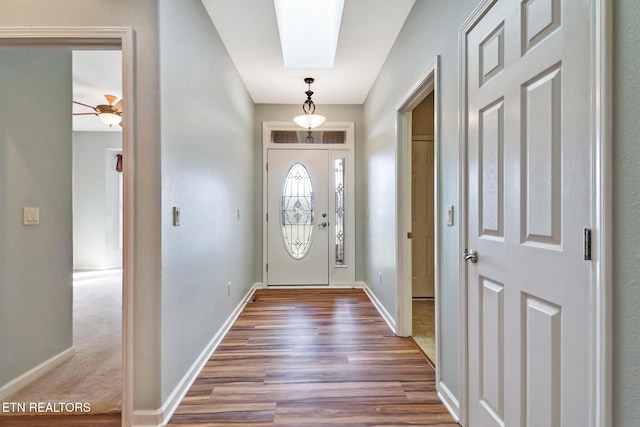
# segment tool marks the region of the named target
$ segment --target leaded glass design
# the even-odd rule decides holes
[[[346,265],[345,239],[346,240],[344,223],[345,224],[345,167],[346,160],[343,158],[339,158],[334,160],[335,180],[335,261],[335,265],[340,266]]]
[[[311,179],[307,170],[301,163],[296,163],[290,168],[284,181],[281,206],[282,235],[285,246],[289,254],[295,259],[302,259],[309,251],[313,237],[314,227],[314,194]]]

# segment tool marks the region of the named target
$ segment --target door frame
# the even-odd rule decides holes
[[[130,425],[133,408],[133,314],[134,242],[134,219],[135,199],[134,172],[135,98],[134,82],[135,78],[135,53],[134,30],[129,27],[0,27],[0,47],[21,48],[67,48],[72,50],[117,49],[121,51],[122,59],[122,79],[123,107],[127,114],[127,124],[122,131],[123,175],[123,267],[122,330],[122,412],[121,419],[123,425]]]
[[[262,125],[263,148],[262,153],[262,196],[263,201],[262,210],[262,287],[268,288],[268,273],[267,269],[268,257],[268,232],[266,215],[268,211],[268,171],[267,166],[268,150],[290,150],[294,149],[305,150],[313,150],[324,149],[329,151],[329,158],[330,162],[337,157],[342,157],[346,159],[347,172],[345,178],[347,182],[345,192],[346,198],[345,202],[346,210],[352,212],[346,218],[346,256],[347,262],[345,266],[332,266],[330,255],[329,260],[329,287],[355,287],[355,244],[356,240],[355,213],[356,206],[355,201],[355,126],[353,122],[327,122],[314,130],[329,131],[346,131],[346,142],[342,144],[287,144],[271,142],[271,132],[280,130],[289,131],[302,131],[301,127],[292,122],[265,121]],[[334,204],[333,198],[329,194],[329,211],[332,211]],[[343,152],[344,156],[335,156],[335,154]],[[334,221],[329,221],[331,226]],[[330,227],[330,232],[334,229]]]
[[[593,223],[592,266],[593,307],[591,320],[593,357],[591,369],[594,374],[592,390],[594,427],[609,427],[612,421],[612,211],[612,136],[611,125],[612,85],[611,81],[612,25],[612,0],[591,0],[591,18],[592,38],[589,46],[592,60],[590,64],[592,75],[590,100],[593,129],[591,142],[593,154],[591,189],[593,194],[592,213]],[[476,24],[498,0],[483,0],[470,15],[459,30],[459,139],[459,237],[460,259],[462,261],[462,250],[467,247],[468,219],[467,197],[468,193],[467,154],[467,69],[466,59],[467,49],[467,37]],[[459,379],[460,423],[464,426],[468,425],[468,320],[467,263],[459,261]]]
[[[434,148],[434,279],[436,359],[439,365],[448,363],[441,357],[440,340],[441,327],[440,290],[441,282],[440,257],[441,253],[440,248],[441,233],[440,215],[442,203],[440,184],[441,161],[440,156],[441,147],[440,132],[440,56],[438,55],[430,63],[402,99],[396,109],[397,113],[396,125],[397,133],[396,157],[397,161],[397,228],[396,232],[397,298],[397,317],[396,334],[403,337],[412,335],[412,242],[408,235],[412,228],[412,112],[432,91],[434,95],[434,132],[433,136]],[[436,386],[438,395],[450,412],[455,415],[458,411],[458,402],[454,395],[441,380],[441,369],[436,369]]]

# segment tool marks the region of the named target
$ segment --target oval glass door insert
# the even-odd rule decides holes
[[[283,184],[281,207],[282,235],[286,249],[292,258],[297,259],[303,259],[310,249],[314,233],[314,194],[310,176],[306,168],[300,163],[296,163],[289,170]]]

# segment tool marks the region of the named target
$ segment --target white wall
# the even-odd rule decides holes
[[[396,317],[397,267],[395,260],[396,230],[396,121],[397,109],[418,79],[438,54],[441,60],[440,81],[440,186],[442,207],[453,205],[458,212],[458,29],[477,4],[479,0],[468,0],[452,2],[445,0],[433,0],[416,2],[365,103],[364,110],[366,126],[366,173],[368,184],[366,245],[368,249],[365,280],[392,316]],[[440,294],[442,329],[440,340],[442,355],[438,366],[442,380],[455,396],[459,395],[458,379],[458,274],[460,254],[457,214],[455,227],[448,227],[441,222],[438,226],[440,233]],[[445,212],[440,212],[440,218],[446,218]],[[383,281],[379,285],[379,273]]]
[[[161,77],[162,195],[162,352],[162,398],[166,399],[186,372],[254,283],[255,231],[253,211],[261,206],[254,201],[254,175],[259,172],[254,169],[254,105],[210,20],[200,0],[177,1],[161,0],[160,6]],[[175,205],[181,209],[181,226],[172,226],[172,209]],[[231,295],[227,295],[227,282],[232,282]]]
[[[74,270],[99,270],[120,267],[122,263],[122,250],[120,246],[119,205],[119,182],[120,174],[115,170],[116,154],[121,153],[122,145],[122,134],[118,132],[95,132],[75,131],[73,135],[73,212]]]
[[[364,242],[364,199],[366,192],[366,185],[364,179],[363,154],[364,142],[363,138],[364,132],[363,109],[362,105],[317,105],[317,113],[325,116],[328,122],[355,122],[355,167],[356,171],[355,190],[356,206],[355,210],[356,220],[356,238],[355,247],[356,269],[356,281],[364,281],[364,263],[366,248]],[[262,169],[263,165],[262,152],[263,148],[262,123],[270,121],[279,122],[292,122],[293,117],[302,113],[302,101],[304,101],[304,94],[302,93],[300,105],[261,104],[257,104],[255,110],[254,132],[255,150],[255,162],[254,167],[257,172],[255,179],[255,201],[257,209],[254,214],[256,233],[254,243],[256,254],[256,262],[254,268],[254,274],[257,282],[262,281],[262,263],[263,259],[262,248],[262,228],[263,178]]]
[[[613,97],[613,149],[614,157],[613,180],[613,226],[614,230],[613,257],[614,271],[613,276],[613,388],[613,406],[614,426],[640,426],[640,329],[638,325],[640,321],[640,124],[640,48],[640,11],[637,0],[612,0],[614,6],[613,25]]]
[[[0,51],[0,81],[3,85],[0,102],[0,246],[0,388],[16,378],[72,346],[72,259],[71,96],[71,52],[20,50],[16,51]],[[23,207],[38,207],[40,211],[40,225],[23,225]]]
[[[160,393],[160,326],[160,200],[159,99],[158,89],[159,81],[158,54],[157,0],[57,0],[53,2],[43,2],[39,0],[1,0],[0,5],[0,27],[131,27],[135,33],[135,98],[131,100],[136,112],[135,121],[129,121],[129,125],[134,127],[135,136],[133,143],[136,156],[134,160],[135,182],[135,243],[134,254],[135,274],[133,286],[134,298],[134,326],[133,367],[134,409],[158,408],[161,404]]]

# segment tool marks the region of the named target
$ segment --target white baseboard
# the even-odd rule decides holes
[[[156,410],[134,410],[131,419],[132,426],[137,427],[153,427],[164,426],[167,424],[198,375],[235,321],[251,297],[255,290],[259,288],[261,284],[255,283],[254,284],[233,311],[222,326],[201,353],[167,399],[160,409]]]
[[[437,392],[438,396],[447,409],[454,418],[458,424],[460,421],[460,408],[458,399],[457,399],[446,385],[441,381],[437,384]]]
[[[397,334],[396,329],[396,322],[393,318],[378,299],[365,282],[356,282],[356,288],[362,288],[368,296],[374,305],[388,325],[394,334]]]
[[[86,280],[101,279],[111,277],[122,277],[123,271],[121,266],[113,266],[115,267],[96,270],[85,270],[79,269],[73,272],[73,278],[74,282],[78,282]]]
[[[135,410],[131,417],[131,426],[140,427],[153,427],[164,426],[167,422],[164,421],[163,411],[161,410]]]
[[[6,384],[0,388],[0,400],[3,400],[43,375],[49,372],[70,358],[75,354],[75,346],[72,346],[49,359]]]

